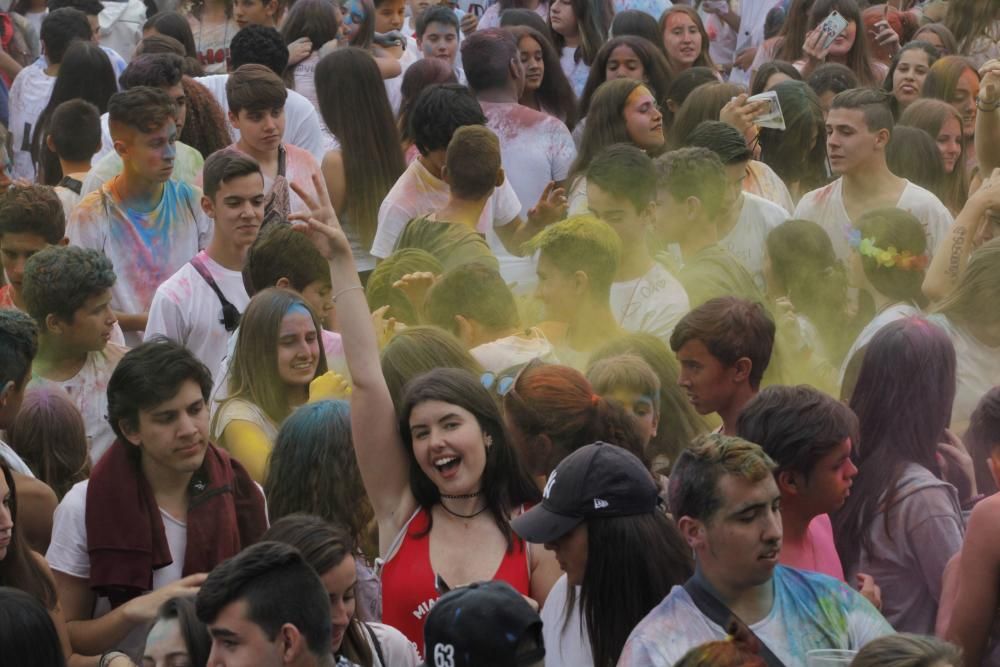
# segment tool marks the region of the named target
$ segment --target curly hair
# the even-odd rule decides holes
[[[215,152],[228,146],[233,142],[228,130],[222,109],[209,90],[192,77],[185,75],[181,80],[187,102],[187,110],[184,124],[179,140],[197,150],[206,158]]]
[[[22,289],[27,312],[33,317],[40,328],[44,331],[46,317],[51,314],[68,323],[73,322],[76,311],[82,307],[88,299],[113,286],[116,278],[111,261],[100,251],[73,246],[52,246],[33,255],[26,263]]]
[[[65,236],[66,225],[65,214],[59,198],[51,188],[45,186],[33,185],[14,186],[0,193],[0,238],[5,234],[26,233],[39,236],[52,245],[60,243]]]

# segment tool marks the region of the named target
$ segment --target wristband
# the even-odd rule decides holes
[[[125,657],[131,661],[131,658],[124,652],[117,650],[110,650],[101,655],[98,665],[98,667],[108,667],[113,660],[120,657]]]
[[[1000,98],[992,101],[987,101],[982,98],[977,96],[976,101],[977,110],[989,113],[1000,109]]]

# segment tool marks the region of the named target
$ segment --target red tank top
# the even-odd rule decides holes
[[[398,550],[385,564],[382,571],[383,611],[382,622],[399,630],[419,648],[422,656],[424,644],[423,629],[427,615],[439,596],[435,587],[435,575],[431,566],[429,548],[429,534],[419,535],[427,530],[429,515],[427,509],[421,508],[413,516],[406,527],[404,536]],[[514,536],[513,548],[505,554],[492,579],[505,581],[521,594],[528,595],[530,588],[530,574],[525,542]]]

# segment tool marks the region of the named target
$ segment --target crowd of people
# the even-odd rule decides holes
[[[549,0],[190,0],[16,0],[0,16],[0,429],[0,664],[22,667],[517,667],[787,666],[1000,667],[1000,81],[1000,3],[989,0]]]

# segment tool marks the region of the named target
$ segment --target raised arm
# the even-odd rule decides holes
[[[976,102],[978,108],[975,139],[976,156],[982,173],[988,173],[1000,166],[1000,59],[989,60],[980,70],[981,82],[980,92]]]
[[[296,184],[291,185],[310,209],[311,213],[290,216],[297,222],[297,228],[310,236],[330,262],[331,279],[338,322],[353,386],[351,405],[352,437],[363,481],[379,525],[380,549],[384,554],[418,505],[409,487],[409,465],[398,430],[395,409],[381,370],[376,334],[348,241],[340,226],[321,177],[314,173],[313,186],[323,200],[318,203]]]
[[[968,200],[943,239],[936,248],[922,284],[922,291],[932,302],[941,300],[949,294],[959,282],[984,222],[987,211],[993,209],[1000,215],[1000,168],[983,181],[982,185]]]

